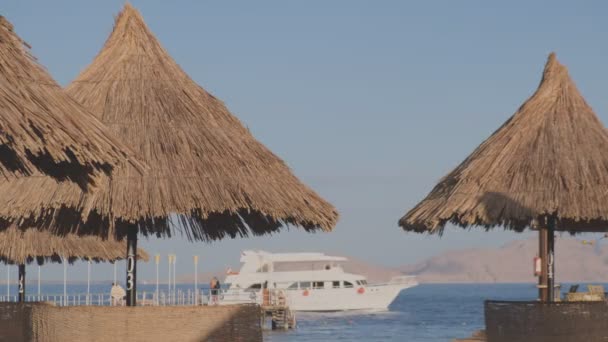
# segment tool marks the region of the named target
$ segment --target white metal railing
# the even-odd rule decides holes
[[[159,291],[159,293],[147,291],[141,291],[137,293],[137,306],[182,306],[205,305],[220,305],[244,303],[257,303],[262,300],[259,295],[254,292],[241,291],[237,292],[225,289],[220,290],[217,294],[213,293],[209,290],[199,290],[195,291],[192,289],[184,290],[178,289],[174,291]],[[74,294],[54,294],[26,295],[26,302],[48,302],[58,306],[98,306],[125,305],[125,299],[113,299],[109,293],[76,293]],[[0,295],[0,302],[18,302],[18,296],[16,295]]]
[[[374,286],[372,287],[383,286],[401,284],[405,285],[409,284],[410,285],[418,285],[417,279],[416,276],[398,276],[391,278],[390,282],[380,283],[368,284],[364,286]]]
[[[219,304],[253,303],[261,305],[288,306],[289,302],[286,290],[282,289],[253,290],[233,289],[228,290],[223,290],[219,298]],[[213,303],[213,299],[209,302]]]

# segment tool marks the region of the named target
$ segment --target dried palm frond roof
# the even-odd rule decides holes
[[[170,234],[171,228],[166,217],[173,213],[179,214],[179,220],[189,238],[196,240],[206,240],[238,235],[261,234],[275,231],[287,224],[301,226],[307,230],[330,230],[335,226],[338,216],[336,209],[295,177],[285,163],[254,138],[235,116],[231,114],[225,105],[194,82],[176,63],[149,30],[138,11],[127,3],[116,19],[114,29],[97,57],[66,89],[69,94],[88,108],[124,143],[133,149],[152,169],[145,177],[134,177],[131,168],[123,168],[113,173],[111,181],[94,206],[100,212],[112,211],[122,217],[146,218],[138,221],[142,233]],[[105,205],[111,201],[112,208]]]
[[[516,113],[486,140],[455,169],[442,179],[425,199],[420,202],[399,221],[399,225],[406,231],[441,233],[448,222],[464,227],[478,225],[488,228],[499,226],[518,231],[525,229],[532,221],[555,215],[558,229],[572,232],[606,230],[608,218],[608,133],[591,108],[586,102],[571,79],[566,68],[558,62],[554,53],[549,56],[539,88],[519,109]]]
[[[134,154],[117,139],[89,112],[84,107],[68,96],[31,55],[28,47],[15,33],[12,26],[5,18],[0,16],[0,229],[4,229],[16,223],[21,227],[31,227],[59,223],[71,227],[82,219],[89,216],[90,195],[97,182],[103,182],[109,171],[119,165],[129,164],[131,170],[138,175],[145,171],[145,166],[130,156]]]
[[[41,231],[34,229],[28,229],[23,231],[13,227],[0,233],[0,261],[12,264],[28,264],[34,261],[41,265],[44,261],[59,262],[66,260],[71,263],[77,260],[90,260],[98,262],[105,261],[113,262],[125,258],[127,248],[126,241],[106,240],[93,236],[80,237],[73,234],[62,236],[52,234],[46,231]],[[144,249],[139,248],[137,254],[138,260],[149,261],[149,256]]]
[[[0,173],[7,178],[23,176],[34,176],[40,173],[62,180],[67,179],[77,182],[84,189],[102,174],[107,173],[117,164],[127,160],[128,149],[104,129],[103,125],[82,107],[67,95],[30,53],[28,45],[16,35],[12,26],[5,17],[0,16]],[[137,162],[132,162],[131,167],[139,173],[142,166]]]

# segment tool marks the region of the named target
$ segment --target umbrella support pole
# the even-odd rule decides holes
[[[555,221],[553,217],[548,218],[547,239],[547,272],[548,302],[555,302],[555,276],[554,249],[555,235],[554,231],[555,227]]]
[[[127,233],[127,270],[126,289],[127,287],[126,296],[127,296],[126,303],[127,306],[136,306],[136,300],[137,296],[136,285],[137,262],[136,258],[137,244],[137,232],[138,232],[136,227],[128,227],[130,228]]]
[[[25,302],[25,273],[26,275],[25,268],[25,264],[19,264],[18,269],[18,300],[21,304]]]
[[[538,288],[539,290],[539,300],[542,302],[547,302],[548,298],[548,271],[547,266],[548,248],[548,232],[547,227],[543,226],[539,228],[539,256],[541,260],[541,272],[539,276]]]
[[[539,256],[541,259],[541,273],[539,277],[538,287],[539,289],[539,300],[542,302],[555,302],[555,267],[554,263],[555,227],[555,218],[550,215],[544,225],[539,228]]]

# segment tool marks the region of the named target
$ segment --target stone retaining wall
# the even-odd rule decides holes
[[[189,307],[185,306],[161,307],[106,307],[86,306],[58,307],[41,303],[18,304],[14,303],[0,303],[0,341],[39,341],[44,342],[67,341],[117,342],[126,341],[262,341],[262,335],[260,319],[260,308],[256,305],[208,306]]]
[[[563,302],[549,303],[531,302],[485,301],[485,317],[487,340],[491,342],[567,342],[580,341],[591,342],[608,341],[608,304],[604,302]]]

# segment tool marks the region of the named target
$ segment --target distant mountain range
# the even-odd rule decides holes
[[[513,241],[499,248],[467,249],[446,252],[418,263],[401,267],[399,271],[417,276],[420,282],[427,283],[494,283],[517,282],[536,282],[537,278],[533,276],[533,259],[538,250],[538,241],[535,237],[530,239]],[[557,282],[608,282],[608,246],[584,244],[582,240],[569,237],[557,237],[555,251],[556,261],[555,265]]]
[[[351,257],[343,266],[347,272],[365,275],[370,282],[385,282],[398,275],[416,275],[420,283],[516,283],[520,282],[533,283],[538,279],[532,275],[533,258],[536,254],[538,249],[538,240],[534,237],[524,240],[516,240],[498,248],[474,248],[448,251],[420,262],[395,268],[379,266]],[[556,273],[558,282],[608,282],[608,240],[605,241],[606,246],[585,244],[581,240],[568,236],[562,237],[556,236]],[[200,273],[198,279],[200,284],[208,283],[212,276],[216,276],[223,281],[225,274],[225,270]],[[193,283],[195,277],[191,274],[177,276],[178,283]]]

